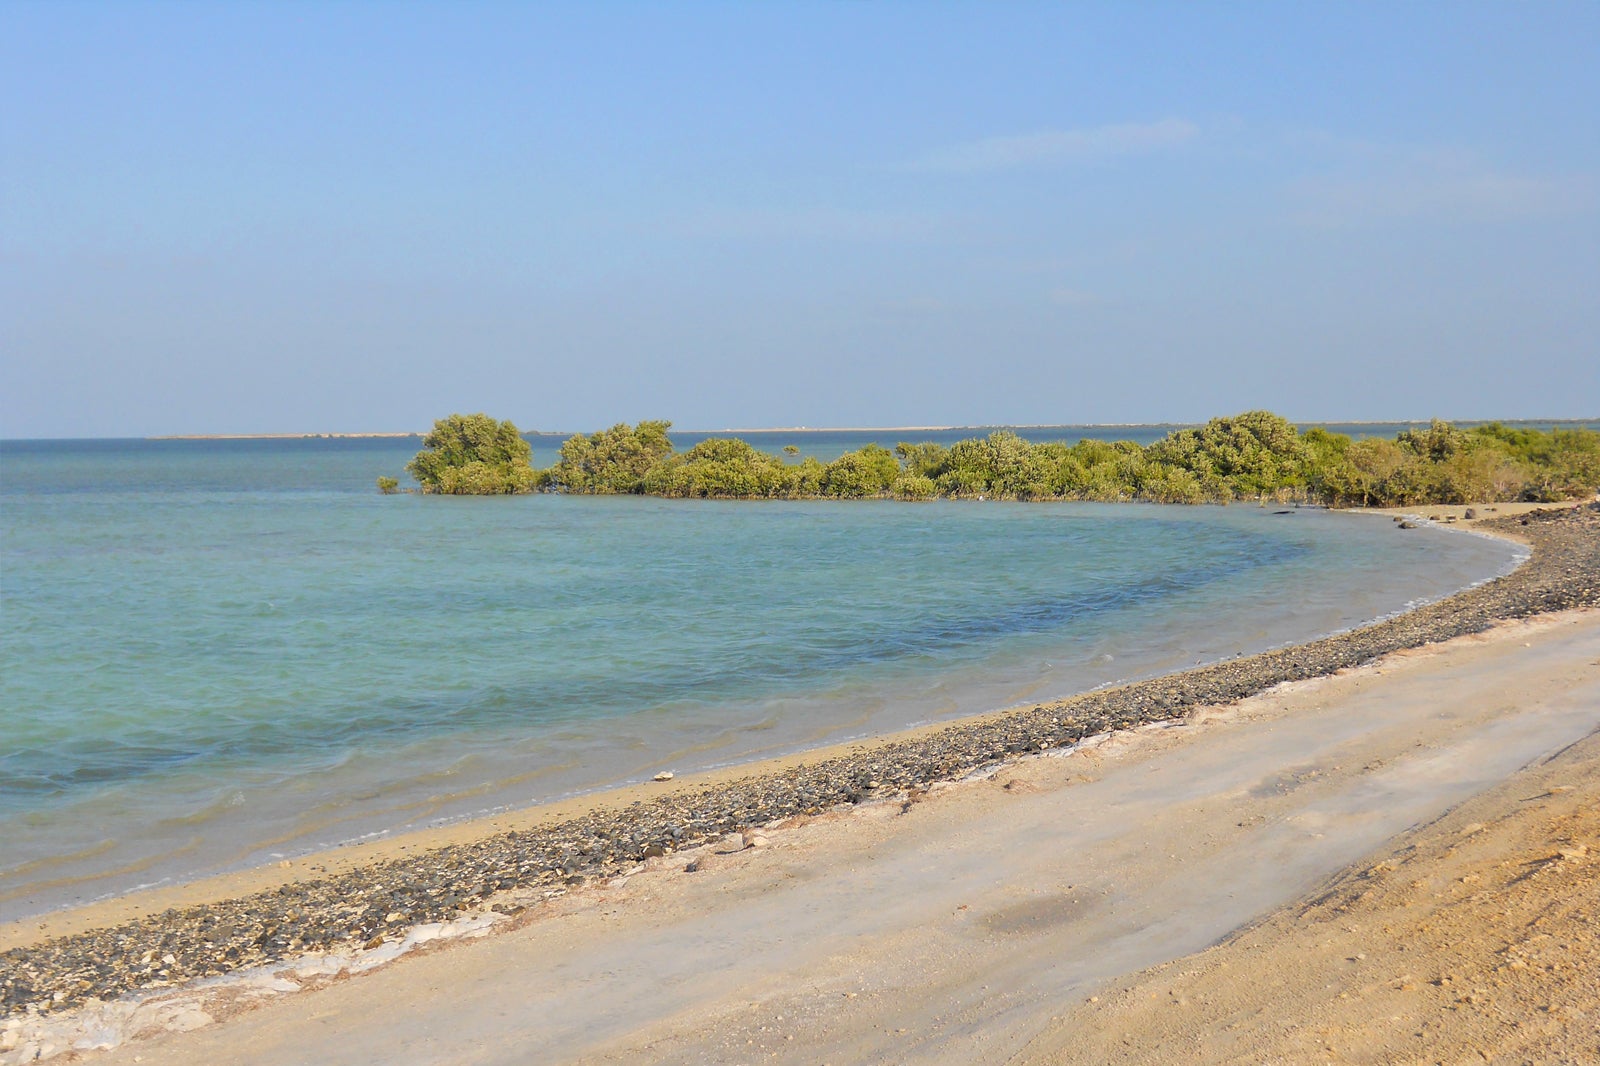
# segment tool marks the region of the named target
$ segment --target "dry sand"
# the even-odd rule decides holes
[[[1114,982],[1091,1002],[1079,1003],[1028,1045],[1018,1063],[1311,1062],[1449,1063],[1453,1062],[1600,1063],[1600,736],[1593,735],[1407,836],[1375,862],[1358,864],[1326,889],[1208,951]]]
[[[310,987],[266,997],[263,983],[170,993],[150,1006],[144,1028],[162,1031],[95,1058],[110,1063],[1012,1062],[1462,1061],[1478,1054],[1534,1061],[1596,1061],[1596,800],[1600,783],[1600,611],[1542,616],[1392,657],[1371,666],[1280,688],[1175,727],[1134,730],[1069,754],[1043,755],[903,801],[875,803],[769,830],[764,846],[738,850],[731,842],[650,861],[631,876],[584,888],[501,924],[503,933],[420,951],[355,979],[278,976],[278,988]]]

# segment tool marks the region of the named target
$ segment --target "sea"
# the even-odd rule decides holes
[[[0,441],[0,920],[639,781],[796,751],[1179,670],[1356,626],[1508,572],[1522,551],[1506,542],[1443,527],[1401,531],[1389,519],[1295,507],[979,502],[725,502],[565,496],[450,498],[378,494],[375,478],[399,475],[420,442],[412,437],[295,439]],[[973,436],[963,431],[775,431],[741,434],[761,447],[828,459],[863,444]],[[1021,427],[1031,439],[1156,439],[1171,427]],[[538,436],[534,461],[551,463],[560,437]],[[704,435],[674,434],[681,448]]]

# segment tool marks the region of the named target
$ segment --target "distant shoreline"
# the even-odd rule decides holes
[[[182,440],[289,440],[312,439],[386,439],[420,437],[426,434],[420,431],[399,432],[268,433],[254,434],[177,434],[146,437],[142,439],[153,441]]]
[[[703,430],[684,429],[679,431],[686,434],[765,433],[889,432],[943,432],[968,429],[987,428],[976,426],[944,426],[928,425],[921,426],[820,427],[797,426],[764,428],[752,427],[743,427]],[[1017,426],[1012,428],[1040,428],[1031,426]]]
[[[713,429],[674,429],[678,432],[690,435],[808,433],[887,433],[946,432],[987,429],[1054,429],[1058,428],[1091,429],[1181,427],[1203,423],[1062,423],[1058,424],[1005,424],[884,426],[836,426],[740,427]],[[287,440],[310,439],[377,439],[419,437],[426,435],[426,430],[404,432],[360,432],[173,434],[148,436],[141,439],[153,441],[174,440]],[[571,436],[571,431],[551,430],[526,430],[525,435],[542,436]]]
[[[961,425],[731,427],[714,429],[673,428],[675,432],[692,436],[736,434],[827,433],[898,433],[947,432],[990,429],[1035,430],[1064,428],[1104,430],[1150,428],[1182,428],[1200,426],[1204,422],[1132,422],[1086,423],[989,423]],[[146,436],[140,439],[152,441],[286,440],[341,439],[392,439],[419,438],[426,435],[426,430],[391,432],[230,433],[210,434],[170,434]],[[1450,421],[1457,426],[1475,426],[1497,421],[1513,425],[1590,426],[1600,418],[1518,418],[1514,419],[1467,419]],[[1364,419],[1295,421],[1296,426],[1355,426],[1428,425],[1429,418],[1382,420]],[[543,437],[570,436],[573,431],[553,430],[527,430],[527,435]]]

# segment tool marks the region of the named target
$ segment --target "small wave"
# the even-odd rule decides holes
[[[89,884],[114,878],[123,878],[152,868],[162,863],[197,851],[203,842],[201,837],[192,837],[181,846],[165,848],[159,853],[107,868],[98,868],[84,874],[34,880],[16,887],[0,889],[0,903],[53,892],[79,885]]]
[[[52,867],[61,866],[94,858],[107,853],[117,847],[117,840],[107,838],[96,844],[70,852],[27,861],[0,871],[0,880],[27,876]]]

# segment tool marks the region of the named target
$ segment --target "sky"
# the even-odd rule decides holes
[[[1190,422],[1262,407],[1301,421],[1597,417],[1600,398],[1600,3],[1181,3],[154,3],[0,0],[0,437],[416,431],[450,412],[485,411],[529,430],[572,431],[661,417],[683,428]]]

